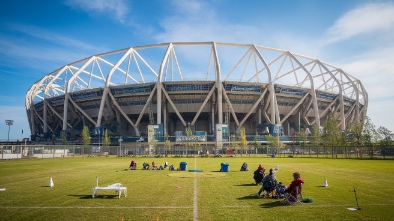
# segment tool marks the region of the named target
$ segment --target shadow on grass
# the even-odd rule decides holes
[[[238,184],[233,186],[257,186],[255,187],[259,186],[254,183],[250,183],[248,184]]]
[[[264,199],[266,200],[270,200],[266,203],[264,203],[259,206],[262,208],[267,208],[282,207],[286,207],[290,205],[288,203],[284,203],[279,200],[275,199]]]
[[[239,200],[253,200],[254,198],[254,200],[258,199],[262,199],[258,197],[257,194],[252,194],[247,196],[236,198]]]
[[[92,197],[92,195],[66,195],[69,196],[78,197],[79,199],[109,199],[119,198],[119,196],[117,195],[100,195],[96,196],[93,198]]]

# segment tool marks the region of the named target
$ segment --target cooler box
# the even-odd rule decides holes
[[[179,167],[181,171],[185,171],[187,168],[187,163],[185,162],[180,162],[180,167]]]
[[[229,172],[229,164],[227,163],[221,163],[221,167],[220,172]]]

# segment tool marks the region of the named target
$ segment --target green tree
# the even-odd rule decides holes
[[[337,120],[335,118],[331,113],[327,118],[324,124],[324,132],[323,137],[322,135],[324,147],[331,147],[331,150],[332,158],[334,158],[334,151],[336,154],[336,146],[339,145],[340,139],[340,132],[337,126],[338,124]]]
[[[61,137],[62,143],[63,145],[67,145],[68,142],[67,141],[66,131],[62,131],[61,133]]]
[[[103,137],[102,136],[104,146],[109,146],[111,144],[109,134],[108,136],[108,132],[107,128],[104,132]]]
[[[247,144],[245,129],[243,126],[240,130],[240,134],[241,148],[242,148],[241,153],[241,158],[245,147]]]
[[[165,138],[167,139],[165,141],[166,153],[167,156],[168,151],[170,151],[171,147],[171,140],[170,142],[169,137],[167,133],[166,132]]]
[[[393,145],[393,135],[392,131],[391,131],[386,128],[381,126],[378,129],[379,142],[381,146],[381,153],[383,156],[384,159],[386,154],[386,149],[391,146]]]
[[[303,151],[306,143],[307,143],[308,137],[308,136],[304,130],[302,130],[297,134],[296,138],[296,142],[300,144],[299,145],[302,147]],[[293,156],[295,153],[295,147],[293,144],[292,151]]]
[[[314,125],[312,129],[312,132],[310,138],[310,142],[308,146],[309,146],[309,153],[311,157],[311,147],[315,147],[316,148],[317,156],[319,152],[319,148],[321,141],[321,137],[320,128],[316,125]]]
[[[369,117],[366,117],[365,122],[364,120],[363,135],[363,139],[364,143],[368,150],[369,154],[372,159],[373,156],[373,148],[375,143],[376,143],[378,135],[374,125]]]
[[[270,134],[266,136],[266,140],[268,141],[269,148],[270,147],[273,149],[277,148],[276,149],[276,154],[279,154],[280,152],[280,147],[284,146],[283,145],[280,141],[278,143],[278,137],[276,136],[274,136]],[[268,152],[267,153],[268,155]]]
[[[87,126],[84,126],[82,132],[82,141],[83,145],[90,145],[91,143],[91,141],[89,129]]]
[[[188,151],[189,147],[191,147],[195,144],[191,141],[191,137],[193,136],[193,134],[192,130],[189,124],[188,127],[187,126],[186,130],[187,144],[186,155],[188,155]]]
[[[361,120],[360,122],[352,123],[348,125],[349,135],[348,140],[350,144],[354,147],[356,147],[357,152],[357,158],[363,156],[358,154],[361,153],[361,150],[364,145],[363,134],[363,126],[364,124]]]

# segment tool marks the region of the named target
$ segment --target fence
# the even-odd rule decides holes
[[[339,146],[327,147],[321,146],[315,147],[307,145],[288,145],[280,148],[257,144],[243,147],[239,144],[225,144],[222,149],[217,149],[214,144],[202,143],[178,143],[168,146],[158,143],[152,144],[140,142],[129,144],[127,143],[121,146],[103,146],[63,145],[6,145],[0,146],[1,155],[0,159],[45,158],[78,157],[105,156],[176,156],[224,156],[237,156],[237,154],[250,156],[277,157],[304,157],[327,158],[344,158],[377,159],[394,159],[394,146],[375,146],[371,147],[349,146]]]

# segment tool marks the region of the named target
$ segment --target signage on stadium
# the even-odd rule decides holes
[[[247,92],[261,92],[261,87],[259,86],[247,86],[235,85],[231,85],[230,91],[234,91]]]

